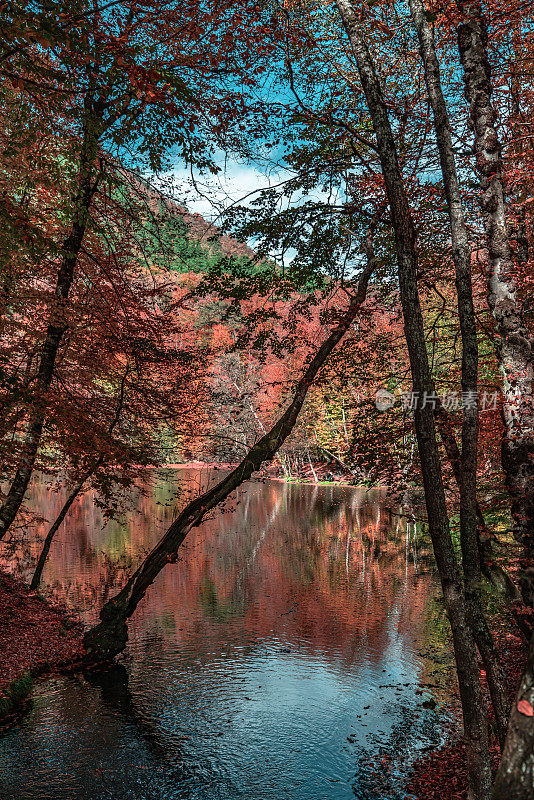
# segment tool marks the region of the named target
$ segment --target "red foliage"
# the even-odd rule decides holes
[[[0,700],[5,696],[10,685],[29,673],[33,676],[78,662],[83,654],[81,637],[82,627],[70,617],[62,607],[52,605],[28,590],[25,586],[4,573],[0,573],[0,651],[2,655],[0,662]]]

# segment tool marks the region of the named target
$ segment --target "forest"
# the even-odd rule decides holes
[[[140,800],[329,799],[534,800],[534,12],[524,0],[243,0],[0,0],[0,800]]]

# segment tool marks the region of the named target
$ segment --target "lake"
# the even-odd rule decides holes
[[[383,491],[257,481],[242,488],[235,499],[188,536],[179,559],[160,574],[130,622],[130,644],[115,670],[49,679],[36,685],[28,713],[0,739],[0,797],[4,800],[222,800],[331,800],[405,798],[402,783],[416,754],[442,741],[450,717],[446,707],[425,708],[422,702],[436,696],[435,665],[428,657],[433,599],[436,593],[430,545],[408,509],[388,509]],[[100,607],[173,519],[185,496],[206,487],[213,478],[213,471],[180,469],[147,474],[145,486],[132,488],[123,520],[106,523],[91,491],[76,503],[54,542],[44,576],[45,592],[76,608],[87,623],[96,619]],[[41,480],[30,498],[35,510],[52,521],[64,498]],[[39,547],[31,542],[18,548],[12,561],[18,574],[26,575]]]

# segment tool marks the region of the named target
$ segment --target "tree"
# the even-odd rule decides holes
[[[433,112],[436,138],[449,214],[452,239],[452,253],[455,266],[459,319],[462,341],[462,391],[465,398],[472,398],[474,402],[464,404],[462,420],[462,442],[458,479],[460,502],[460,525],[463,571],[465,578],[466,597],[470,608],[470,616],[476,641],[488,673],[488,681],[495,711],[501,747],[504,746],[509,710],[506,684],[480,601],[481,566],[477,531],[479,524],[479,510],[477,506],[477,461],[479,418],[478,405],[478,343],[471,274],[472,252],[469,242],[460,190],[447,108],[441,85],[439,66],[430,27],[421,0],[410,0],[410,8],[419,39],[427,89]]]
[[[523,307],[517,284],[518,273],[511,240],[502,166],[502,146],[497,129],[497,116],[492,103],[491,69],[487,53],[487,25],[480,2],[463,2],[459,0],[457,4],[463,20],[458,29],[458,46],[463,70],[466,96],[469,106],[481,193],[481,203],[487,246],[488,303],[495,321],[499,339],[499,354],[503,379],[503,414],[506,432],[502,445],[502,463],[511,495],[515,535],[530,553],[534,544],[534,413],[532,385],[533,368],[532,359],[534,337],[525,325]],[[524,593],[528,598],[534,597],[534,587],[526,586]]]
[[[492,795],[492,800],[530,800],[534,795],[534,713],[534,636],[531,641],[526,665],[515,701],[512,708],[506,741],[495,780]]]
[[[61,525],[74,501],[85,488],[87,482],[104,463],[105,457],[102,452],[95,461],[83,472],[76,485],[69,494],[58,515],[47,533],[30,585],[30,590],[37,590],[40,584],[44,567],[47,559],[54,536]],[[130,371],[130,366],[127,362],[121,383],[119,396],[117,400],[116,412],[108,427],[108,434],[111,435],[119,421],[124,405],[126,380]]]
[[[477,664],[475,643],[470,628],[464,591],[450,535],[442,475],[432,408],[428,406],[415,409],[415,424],[422,469],[429,528],[441,580],[444,599],[452,631],[459,682],[470,771],[471,793],[474,798],[486,798],[491,784],[487,730]],[[352,47],[366,100],[373,122],[394,229],[402,307],[414,389],[420,398],[435,393],[427,356],[422,313],[417,288],[417,255],[415,231],[398,159],[396,147],[376,71],[353,7],[347,0],[337,0],[337,6]]]
[[[242,90],[233,88],[230,76],[242,75],[245,82],[252,86],[255,72],[261,71],[257,50],[250,45],[261,40],[263,16],[232,2],[188,9],[191,16],[184,16],[178,4],[155,1],[141,6],[130,2],[113,3],[103,9],[56,3],[53,10],[37,3],[30,14],[15,2],[5,11],[18,42],[14,48],[6,44],[0,63],[0,75],[27,96],[31,112],[43,109],[51,135],[63,135],[66,144],[60,155],[65,189],[55,209],[53,249],[46,254],[54,266],[51,277],[53,287],[41,312],[46,321],[42,343],[37,346],[35,373],[31,395],[25,392],[26,422],[15,471],[0,511],[0,538],[6,534],[19,510],[32,475],[49,411],[49,396],[60,351],[71,325],[71,294],[80,277],[79,262],[88,256],[84,247],[88,232],[100,223],[93,211],[97,200],[102,201],[120,177],[120,159],[149,163],[153,169],[162,169],[165,150],[171,145],[189,163],[216,170],[209,153],[210,143],[234,135],[240,120],[249,112]],[[131,147],[135,142],[137,156],[132,160]],[[206,40],[198,34],[203,24]],[[17,236],[11,247],[16,250]]]

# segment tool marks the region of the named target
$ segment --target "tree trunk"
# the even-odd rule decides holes
[[[76,265],[87,226],[90,206],[98,185],[99,175],[93,177],[101,120],[88,113],[80,157],[79,186],[74,202],[74,217],[70,233],[63,243],[62,250],[63,254],[55,289],[54,305],[51,310],[38,368],[35,392],[36,398],[31,405],[28,425],[17,470],[0,510],[0,539],[4,537],[14,520],[23,501],[33,470],[45,422],[47,406],[47,395],[52,381],[56,359],[62,339],[68,327],[65,317],[65,308],[74,277]]]
[[[358,288],[341,320],[317,351],[296,386],[292,401],[284,413],[268,432],[252,447],[238,466],[224,479],[211,489],[188,504],[118,594],[103,606],[100,615],[101,622],[85,634],[84,644],[91,659],[109,659],[121,652],[126,645],[128,636],[127,621],[160,571],[170,562],[176,562],[179,547],[191,529],[201,524],[207,512],[221,503],[267,461],[272,459],[294,427],[308,391],[330,354],[349,329],[366,297],[367,285],[375,266],[375,258],[370,258],[358,284]]]
[[[445,603],[452,631],[462,706],[469,767],[470,793],[473,800],[487,800],[491,785],[487,728],[474,639],[468,621],[465,596],[450,534],[433,410],[430,403],[416,405],[414,418],[423,478],[428,521]],[[402,309],[414,390],[421,398],[434,392],[425,341],[423,319],[417,285],[417,261],[415,232],[407,195],[400,169],[395,143],[379,81],[358,17],[349,0],[335,0],[352,48],[375,132],[395,236]]]
[[[45,538],[41,552],[30,585],[30,590],[34,591],[38,589],[41,581],[43,571],[48,555],[54,536],[67,514],[72,504],[82,490],[87,476],[84,477],[75,487],[69,495],[56,519],[50,528]]]
[[[464,76],[465,93],[470,107],[470,120],[474,135],[474,146],[481,190],[481,204],[484,219],[487,249],[488,303],[496,324],[499,341],[499,355],[503,380],[503,413],[505,432],[502,444],[502,462],[508,489],[511,495],[515,537],[525,546],[527,566],[534,566],[534,410],[532,394],[533,367],[532,362],[534,339],[524,326],[521,304],[518,299],[514,276],[514,264],[506,214],[506,204],[502,173],[502,153],[496,125],[496,114],[491,102],[491,74],[487,54],[487,31],[479,0],[457,0],[457,6],[464,19],[458,30],[458,45]],[[525,601],[534,606],[534,573],[527,573],[521,583]]]
[[[478,350],[477,331],[472,288],[471,253],[457,173],[447,108],[441,85],[439,66],[430,25],[426,19],[422,0],[410,0],[410,9],[418,35],[427,89],[432,109],[441,168],[449,211],[458,308],[462,345],[462,394],[464,399],[462,413],[462,444],[458,482],[460,501],[460,533],[465,586],[471,624],[477,645],[484,664],[497,724],[498,737],[502,749],[506,737],[509,709],[506,681],[484,613],[480,594],[481,580],[480,555],[477,531],[480,511],[477,501],[477,458],[479,421],[478,398]]]
[[[86,483],[98,470],[102,465],[104,461],[104,456],[100,455],[93,465],[87,469],[75,487],[69,495],[56,519],[49,530],[43,544],[42,550],[38,560],[30,586],[31,591],[38,589],[42,576],[43,571],[54,536],[64,519],[74,501],[80,493]],[[128,362],[126,368],[121,380],[119,395],[116,411],[108,427],[108,435],[111,436],[115,427],[118,423],[124,405],[126,385],[126,380],[130,371],[130,366]]]

